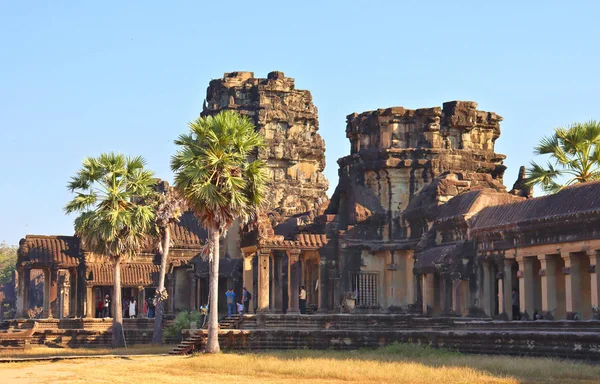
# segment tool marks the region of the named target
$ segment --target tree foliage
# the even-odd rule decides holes
[[[591,181],[600,179],[600,122],[591,120],[584,123],[577,123],[565,128],[558,128],[554,130],[554,134],[543,138],[535,149],[533,154],[540,155],[549,155],[550,159],[545,167],[533,161],[527,171],[527,185],[540,186],[545,193],[554,193],[569,185]]]
[[[0,244],[0,285],[3,284],[9,283],[12,279],[13,272],[15,271],[17,258],[17,247],[9,245],[4,241]]]
[[[142,157],[126,157],[120,154],[108,153],[95,158],[89,157],[84,160],[82,167],[68,184],[68,189],[76,195],[64,208],[66,213],[79,213],[74,225],[76,234],[81,238],[83,247],[87,250],[110,257],[114,265],[113,317],[112,338],[113,346],[123,346],[125,342],[122,330],[122,317],[120,267],[122,258],[132,256],[148,243],[147,236],[152,233],[155,227],[155,213],[148,201],[153,197],[156,182],[151,171],[144,169],[145,161]]]
[[[190,132],[179,136],[175,142],[179,149],[172,159],[171,166],[175,174],[175,186],[199,218],[204,227],[208,229],[209,235],[207,258],[209,262],[209,288],[210,296],[208,324],[209,328],[206,352],[215,353],[219,351],[217,334],[218,330],[218,294],[219,240],[237,219],[245,222],[254,215],[263,202],[266,182],[265,162],[255,158],[256,151],[265,146],[264,140],[249,119],[233,111],[223,111],[214,116],[201,117],[189,124]]]

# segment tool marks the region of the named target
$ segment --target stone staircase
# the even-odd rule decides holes
[[[200,330],[193,330],[183,331],[188,333],[188,336],[177,345],[173,350],[169,351],[169,354],[176,355],[188,354],[196,350],[203,350],[206,336],[208,325],[206,325]],[[237,329],[243,318],[239,315],[234,315],[232,316],[228,316],[219,321],[219,330],[232,329]]]

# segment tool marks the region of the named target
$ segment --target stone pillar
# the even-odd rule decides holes
[[[566,305],[567,319],[573,319],[573,316],[577,313],[581,316],[581,295],[579,291],[581,286],[580,281],[580,267],[578,257],[576,254],[566,253],[560,253],[565,263],[564,273],[565,275],[565,291]]]
[[[462,299],[460,289],[461,291],[461,287],[462,281],[459,276],[454,276],[451,283],[452,285],[452,312],[458,315],[462,315],[462,311],[461,302]]]
[[[46,318],[50,317],[50,284],[51,286],[50,278],[50,271],[45,268],[41,271],[43,272],[44,282],[43,305],[43,313],[42,317]]]
[[[24,312],[25,305],[24,302],[24,271],[25,270],[21,269],[17,271],[17,282],[18,286],[17,295],[17,317],[25,317]]]
[[[553,317],[557,308],[556,285],[556,280],[555,261],[552,255],[539,255],[538,259],[540,262],[541,291],[542,297],[542,315],[548,312],[553,313]]]
[[[52,318],[59,315],[58,306],[58,269],[52,267],[49,274],[50,275],[49,294],[49,307],[48,318]]]
[[[269,265],[271,250],[267,250],[261,249],[259,254],[258,265],[258,290],[257,294],[258,300],[258,304],[257,311],[262,312],[269,312],[269,300],[270,292],[269,288],[270,282],[270,269]]]
[[[590,274],[591,282],[590,286],[591,290],[591,305],[599,310],[600,306],[600,274],[598,270],[600,263],[600,250],[596,250],[598,251],[593,251],[588,254],[590,261]]]
[[[137,295],[137,317],[140,318],[144,316],[145,315],[144,311],[145,295],[145,290],[144,286],[138,286],[137,289],[138,290]]]
[[[254,296],[255,292],[252,292],[254,284],[253,265],[254,253],[244,256],[243,265],[243,285],[253,296],[249,306],[249,313],[253,312],[253,308],[254,306],[252,302],[254,300]]]
[[[93,286],[86,286],[85,309],[85,317],[87,318],[91,318],[95,317],[96,304],[93,295]]]
[[[520,310],[521,314],[527,312],[528,315],[532,320],[534,311],[534,295],[533,272],[533,266],[531,258],[527,257],[521,257],[516,260],[519,264],[519,272],[520,276],[519,281]]]
[[[493,314],[492,305],[492,291],[491,273],[490,262],[486,261],[482,261],[483,273],[483,309],[486,314],[490,316]]]
[[[189,276],[190,288],[190,298],[189,307],[190,311],[194,311],[197,310],[197,303],[196,305],[197,299],[196,295],[197,291],[196,285],[197,283],[197,277],[194,271],[188,271]]]
[[[434,308],[434,284],[435,274],[422,274],[422,308],[423,314],[428,314],[428,306],[432,311]]]
[[[328,287],[327,282],[329,281],[327,269],[327,261],[322,259],[322,255],[319,264],[319,277],[318,307],[318,312],[323,313],[328,312],[330,308],[330,304],[328,301]]]
[[[290,314],[299,314],[299,290],[301,277],[300,260],[299,262],[301,250],[287,250],[288,258],[288,305],[289,307],[287,313]]]
[[[405,276],[404,276],[406,283],[406,304],[413,304],[417,301],[415,293],[415,285],[419,282],[415,282],[415,277],[413,269],[414,265],[414,261],[412,251],[408,251],[406,256],[404,260],[405,264]]]
[[[282,256],[273,254],[271,259],[273,264],[273,275],[271,279],[273,283],[273,291],[272,295],[273,305],[273,310],[277,313],[283,313],[283,297],[282,274]]]
[[[175,275],[174,271],[172,271],[174,272],[169,274],[166,287],[168,296],[167,299],[167,307],[165,308],[165,312],[172,313],[176,312],[175,311],[175,305],[174,294],[175,294],[174,290],[175,286],[174,281],[174,275]],[[151,293],[154,297],[155,293],[155,292]]]
[[[504,313],[504,307],[505,303],[504,294],[504,275],[503,270],[496,275],[497,283],[498,300],[497,305],[497,310],[498,314],[500,314]]]
[[[515,261],[516,260],[510,259],[505,259],[504,262],[503,274],[502,285],[503,298],[502,302],[503,306],[503,312],[505,313],[509,320],[513,320],[512,300],[513,278],[512,271],[512,267]]]

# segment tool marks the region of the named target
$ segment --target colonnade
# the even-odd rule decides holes
[[[299,313],[299,294],[300,288],[303,284],[309,295],[308,300],[317,305],[319,309],[323,309],[323,304],[326,299],[325,277],[326,273],[325,266],[318,256],[312,258],[305,252],[299,249],[276,250],[270,249],[260,249],[259,251],[244,255],[243,280],[243,286],[251,291],[257,312],[267,312],[295,314]],[[287,283],[283,279],[283,268],[285,255],[287,258]],[[284,305],[284,283],[287,287],[287,309]],[[307,266],[316,264],[316,276]],[[319,285],[314,289],[310,286],[314,281]]]
[[[31,274],[32,270],[40,270],[43,275],[43,307],[42,318],[61,318],[76,315],[78,311],[77,293],[78,283],[77,272],[75,268],[62,268],[48,267],[36,268],[26,267],[17,270],[18,291],[17,292],[17,313],[19,317],[28,318],[31,305],[30,290]]]
[[[553,319],[591,319],[593,315],[592,307],[598,308],[600,295],[600,279],[597,269],[600,259],[600,250],[564,251],[557,250],[553,253],[534,254],[522,252],[513,258],[505,258],[500,261],[482,261],[482,308],[487,315],[504,314],[510,319],[523,316],[533,320],[535,317]],[[513,304],[517,300],[520,314],[513,313]],[[518,295],[518,299],[513,299],[513,289]]]

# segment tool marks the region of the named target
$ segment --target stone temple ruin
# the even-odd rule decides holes
[[[587,353],[600,342],[598,322],[572,322],[564,320],[598,320],[600,235],[600,181],[569,187],[554,195],[533,198],[530,190],[523,185],[524,169],[510,192],[503,186],[504,156],[494,152],[495,141],[500,137],[501,115],[478,110],[476,102],[452,101],[436,107],[413,110],[395,107],[347,115],[346,135],[351,145],[350,154],[338,160],[339,182],[331,198],[327,198],[328,181],[322,173],[325,166],[325,144],[319,133],[318,114],[309,91],[295,89],[294,79],[273,71],[265,78],[255,78],[252,72],[232,72],[210,82],[201,115],[210,115],[229,108],[250,117],[268,142],[267,148],[255,154],[267,162],[270,180],[268,206],[256,221],[246,226],[235,225],[222,243],[220,293],[231,287],[239,296],[243,285],[252,292],[251,313],[237,321],[235,328],[251,330],[256,345],[276,344],[287,337],[297,341],[295,346],[330,347],[376,346],[389,341],[429,341],[470,351],[498,352],[498,348],[523,348],[536,342],[540,352],[564,357],[573,351],[577,332],[594,331],[582,353]],[[21,240],[17,267],[19,315],[25,317],[29,308],[29,277],[34,269],[44,272],[44,318],[93,318],[96,298],[112,291],[112,268],[105,256],[88,253],[74,236],[28,236]],[[208,268],[198,255],[207,235],[191,212],[186,212],[180,223],[174,224],[168,279],[169,313],[196,309],[207,302]],[[150,248],[123,266],[124,297],[137,296],[140,308],[157,283],[158,266],[156,253]],[[297,329],[299,286],[306,286],[309,316],[302,327],[323,330],[318,343],[299,332],[274,336],[268,329]],[[463,330],[461,337],[430,330],[414,333],[421,326]],[[520,333],[522,339],[498,342],[498,334]],[[227,339],[232,346],[250,345],[241,330],[242,339]],[[532,323],[555,334],[551,337],[532,332]],[[356,316],[351,323],[333,314],[350,313]],[[539,322],[493,322],[517,318]],[[342,336],[333,329],[346,329]],[[483,340],[477,347],[472,340]]]

